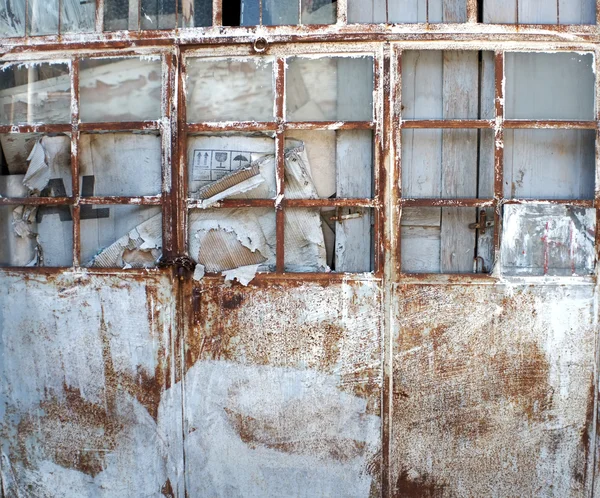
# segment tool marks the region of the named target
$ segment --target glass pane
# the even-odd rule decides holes
[[[16,190],[5,195],[16,197],[36,196],[51,197],[64,197],[72,195],[71,156],[71,137],[64,134],[47,135],[39,134],[1,134],[0,140],[5,168],[2,172],[10,179],[12,188],[19,186],[19,196]]]
[[[140,268],[156,266],[162,255],[162,216],[160,207],[153,207],[129,205],[89,206],[82,206],[81,213],[81,261],[83,266],[95,267]]]
[[[68,267],[72,266],[73,258],[73,225],[70,206],[34,206],[20,205],[18,206],[0,206],[0,266],[27,266]],[[23,195],[22,175],[0,176],[0,195],[15,196]]]
[[[495,84],[494,80],[495,68],[493,52],[462,51],[405,51],[402,57],[402,119],[494,119]]]
[[[71,122],[71,104],[69,68],[67,64],[33,63],[26,65],[15,65],[9,66],[0,71],[0,124],[67,123]]]
[[[104,133],[100,134],[85,134],[81,135],[80,149],[81,153],[80,160],[81,196],[124,196],[128,197],[157,195],[161,193],[162,178],[161,173],[161,139],[159,133]]]
[[[286,158],[286,197],[294,199],[327,198],[371,198],[373,190],[373,134],[371,130],[309,131],[294,130],[286,132],[286,147],[288,151]]]
[[[61,0],[61,14],[60,25],[61,33],[91,32],[95,31],[95,18],[96,0]]]
[[[402,192],[404,197],[413,198],[489,198],[493,196],[494,144],[493,130],[460,129],[404,129],[402,133]]]
[[[200,209],[190,210],[188,223],[189,229],[189,255],[197,263],[204,266],[205,272],[216,273],[255,265],[258,271],[273,271],[275,267],[276,236],[275,223],[275,211],[270,208],[243,208],[241,209]]]
[[[258,198],[267,199],[276,197],[275,165],[275,146],[273,137],[258,135],[222,134],[224,135],[197,135],[188,137],[188,158],[189,198],[204,200],[207,205],[222,199]]]
[[[483,19],[484,23],[527,24],[595,24],[595,0],[554,0],[550,1],[530,0],[483,0]]]
[[[506,118],[511,119],[543,119],[594,120],[594,88],[593,55],[572,53],[506,53]]]
[[[595,132],[591,130],[533,130],[505,130],[505,149],[504,196],[511,198],[566,199],[593,199],[595,179]]]
[[[274,85],[272,61],[261,58],[253,59],[228,59],[224,60],[194,58],[187,61],[187,122],[218,121],[274,121]]]
[[[146,30],[171,29],[176,27],[176,4],[175,0],[141,0],[141,28]]]
[[[262,0],[263,4],[263,25],[292,25],[299,24],[299,0]]]
[[[451,2],[451,6],[444,5],[444,0],[374,0],[370,1],[358,0],[348,0],[348,23],[386,23],[386,10],[389,23],[461,23],[466,22],[466,0],[458,0]]]
[[[185,2],[179,2],[179,23],[180,27],[206,27],[212,25],[212,0],[196,0],[192,3],[191,1]]]
[[[28,0],[28,25],[27,30],[29,35],[47,35],[58,34],[59,19],[58,21],[59,4],[59,0]]]
[[[587,209],[558,205],[504,205],[503,232],[501,251],[502,273],[509,275],[559,275],[564,276],[593,274],[595,258],[594,244],[596,225],[596,214],[594,209]]]
[[[1,2],[0,3],[0,37],[21,37],[25,36],[25,0],[6,0]]]
[[[285,242],[285,272],[370,272],[374,269],[373,232],[374,213],[372,209],[364,208],[288,208],[284,210],[285,222],[284,238]]]
[[[471,273],[476,269],[481,272],[481,261],[475,260],[476,256],[483,258],[484,271],[489,271],[493,259],[492,244],[487,244],[488,239],[493,241],[493,227],[489,226],[482,230],[476,230],[472,225],[482,220],[479,208],[435,207],[407,208],[402,209],[401,228],[401,263],[403,272],[412,273]],[[490,250],[485,256],[480,250],[476,250],[476,244],[483,241]],[[486,212],[485,220],[493,223],[493,215]]]
[[[138,13],[135,8],[136,6],[136,2],[134,2],[130,13],[130,2],[127,0],[104,0],[104,31],[133,30],[138,30]]]
[[[373,117],[373,58],[368,56],[358,57],[338,57],[308,58],[296,57],[288,59],[288,65],[286,83],[286,92],[287,119],[291,121],[371,121]]]
[[[161,117],[161,92],[162,84],[160,59],[153,60],[133,58],[116,58],[114,59],[92,59],[82,60],[80,64],[80,117],[82,122],[109,122],[155,120]]]
[[[308,25],[313,24],[334,24],[337,19],[337,2],[330,0],[301,0],[302,8],[302,24]]]

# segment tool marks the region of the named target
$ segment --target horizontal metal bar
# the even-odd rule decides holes
[[[5,205],[49,205],[53,206],[58,205],[71,205],[75,204],[75,199],[67,197],[38,197],[14,198],[0,197],[0,206]]]
[[[483,129],[494,128],[495,124],[494,120],[482,120],[460,119],[454,119],[450,120],[404,120],[400,122],[400,127],[407,129],[438,129],[442,128],[463,129]]]
[[[598,129],[598,121],[584,121],[540,120],[504,120],[503,123],[504,128],[509,129]]]
[[[206,204],[202,200],[188,199],[187,204],[188,209],[225,208],[259,208],[270,207],[275,208],[275,199],[225,199],[217,202],[206,207]]]
[[[371,129],[375,129],[375,123],[366,121],[347,121],[349,122],[340,121],[336,122],[332,121],[322,121],[320,122],[285,122],[283,125],[284,129],[289,130],[350,130]]]
[[[187,133],[215,132],[228,131],[235,131],[246,132],[251,131],[277,131],[279,128],[279,124],[275,122],[264,122],[242,121],[235,122],[232,121],[228,122],[215,122],[195,123],[187,124],[186,127]]]
[[[249,285],[254,286],[260,286],[264,284],[270,284],[277,281],[284,281],[291,284],[295,282],[299,285],[306,284],[307,281],[329,282],[366,281],[381,281],[383,275],[373,272],[352,273],[320,272],[311,272],[293,273],[285,272],[281,273],[271,272],[259,272]],[[207,282],[216,282],[223,281],[223,277],[219,274],[211,273],[205,275],[204,278]]]
[[[82,123],[78,123],[78,129],[83,132],[96,131],[128,131],[132,130],[136,131],[141,130],[143,131],[148,130],[160,130],[160,122],[153,120],[151,121],[142,121],[120,122],[104,122]]]
[[[377,199],[359,198],[355,199],[341,198],[325,198],[321,199],[284,199],[282,202],[283,206],[292,208],[299,207],[358,207],[375,208],[379,207],[379,203]]]
[[[121,204],[157,206],[162,204],[162,195],[156,196],[130,197],[111,196],[97,197],[84,197],[80,198],[78,204],[83,205],[119,205]]]
[[[449,199],[427,198],[405,198],[400,200],[400,204],[404,207],[492,207],[496,205],[497,201],[494,199],[474,199],[470,198],[466,199]]]
[[[587,208],[591,208],[595,207],[595,200],[565,199],[507,199],[502,201],[502,204],[521,205],[538,205],[542,204],[549,205],[566,205],[570,206]]]
[[[72,128],[71,124],[43,124],[5,125],[0,126],[0,134],[19,133],[61,133],[70,132]]]

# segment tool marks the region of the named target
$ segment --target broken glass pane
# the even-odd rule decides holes
[[[68,267],[72,266],[73,258],[73,224],[70,206],[42,206],[21,205],[17,206],[0,206],[0,266],[27,266]],[[21,175],[0,176],[0,195],[15,196],[23,196],[24,192]]]
[[[592,274],[595,266],[595,256],[594,245],[596,225],[596,214],[594,209],[586,209],[560,205],[505,205],[502,229],[501,260],[502,272],[508,275],[556,275],[563,276]]]
[[[131,2],[127,0],[104,0],[104,31],[135,30],[139,30],[139,0],[135,0]]]
[[[61,33],[68,33],[91,32],[95,31],[95,20],[96,0],[61,0],[60,29]]]
[[[21,37],[25,36],[25,2],[22,0],[4,0],[0,2],[0,37]]]
[[[160,59],[120,58],[110,59],[85,59],[80,62],[80,118],[82,122],[109,122],[155,120],[160,118],[161,114],[162,65]]]
[[[176,4],[175,0],[141,0],[141,29],[147,30],[174,29],[176,25]]]
[[[82,197],[91,196],[116,196],[129,197],[159,195],[161,191],[162,179],[161,170],[161,139],[158,133],[124,133],[115,133],[82,134],[80,145],[80,170],[81,184],[80,189]]]
[[[445,207],[427,207],[425,208],[406,208],[402,209],[401,228],[401,261],[402,271],[408,273],[469,273],[474,272],[489,271],[493,262],[491,254],[486,257],[480,252],[476,252],[476,238],[483,236],[493,236],[493,217],[486,214],[482,216],[479,208]],[[485,225],[478,229],[473,225],[480,222]]]
[[[565,53],[506,53],[506,119],[529,119],[594,120],[594,87],[593,54]]]
[[[5,169],[2,174],[10,175],[13,182],[18,178],[22,188],[23,197],[30,196],[37,196],[64,197],[72,195],[71,156],[71,139],[69,135],[63,134],[46,135],[40,134],[1,134],[0,141]],[[13,193],[8,195],[18,196]]]
[[[358,56],[356,57],[325,57],[315,58],[295,57],[288,59],[286,86],[286,116],[289,121],[369,121],[373,120],[373,58],[369,56]]]
[[[27,0],[28,7],[27,18],[28,19],[27,34],[32,36],[39,35],[47,35],[58,34],[59,30],[58,8],[59,4],[59,0]]]
[[[291,199],[310,198],[371,198],[373,190],[373,134],[371,130],[310,131],[295,130],[286,132],[286,197]]]
[[[285,242],[285,271],[292,272],[370,272],[374,269],[373,230],[374,212],[369,208],[288,208],[284,210],[285,224],[284,238]]]
[[[31,63],[27,64],[4,66],[0,72],[0,124],[71,123],[71,104],[69,66],[64,63]]]
[[[256,271],[271,271],[275,269],[276,234],[275,225],[275,211],[270,208],[242,208],[240,209],[198,209],[190,210],[188,223],[189,229],[189,254],[196,263],[203,266],[203,270],[208,273],[215,273],[248,269]]]
[[[222,199],[238,199],[242,198],[253,199],[267,199],[276,197],[275,164],[275,145],[273,137],[262,135],[220,134],[222,135],[194,135],[188,137],[188,156],[189,198],[202,200],[207,206]]]
[[[273,61],[266,59],[227,59],[193,58],[187,60],[187,122],[218,121],[274,121],[274,92]]]
[[[593,199],[595,182],[595,130],[519,129],[519,130],[504,130],[504,196],[508,198],[539,199]]]
[[[105,268],[144,268],[156,266],[162,255],[162,215],[160,207],[155,207],[128,205],[110,205],[94,206],[88,205],[81,208],[81,261],[83,266]]]

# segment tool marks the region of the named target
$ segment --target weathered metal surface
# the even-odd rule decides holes
[[[377,282],[361,282],[327,285],[290,283],[243,288],[207,284],[194,289],[194,322],[185,337],[184,422],[186,489],[189,496],[379,496],[381,475],[382,293]]]
[[[394,496],[589,496],[593,477],[595,381],[595,355],[597,313],[594,286],[425,286],[398,286],[394,295],[398,305],[395,314],[398,325],[393,347],[393,405],[390,470]]]
[[[5,274],[0,277],[0,429],[1,453],[0,474],[4,497],[86,496],[127,497],[175,495],[182,486],[181,398],[178,394],[174,347],[174,311],[171,278],[155,273],[140,279],[82,273],[65,273],[58,275],[33,275]]]

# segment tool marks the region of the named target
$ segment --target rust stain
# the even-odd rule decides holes
[[[166,497],[169,498],[175,498],[175,494],[172,487],[171,483],[169,479],[167,479],[161,490],[161,494]]]
[[[436,483],[431,477],[426,475],[422,476],[417,474],[413,476],[410,471],[402,470],[396,482],[393,498],[442,498],[445,494],[445,487]]]

